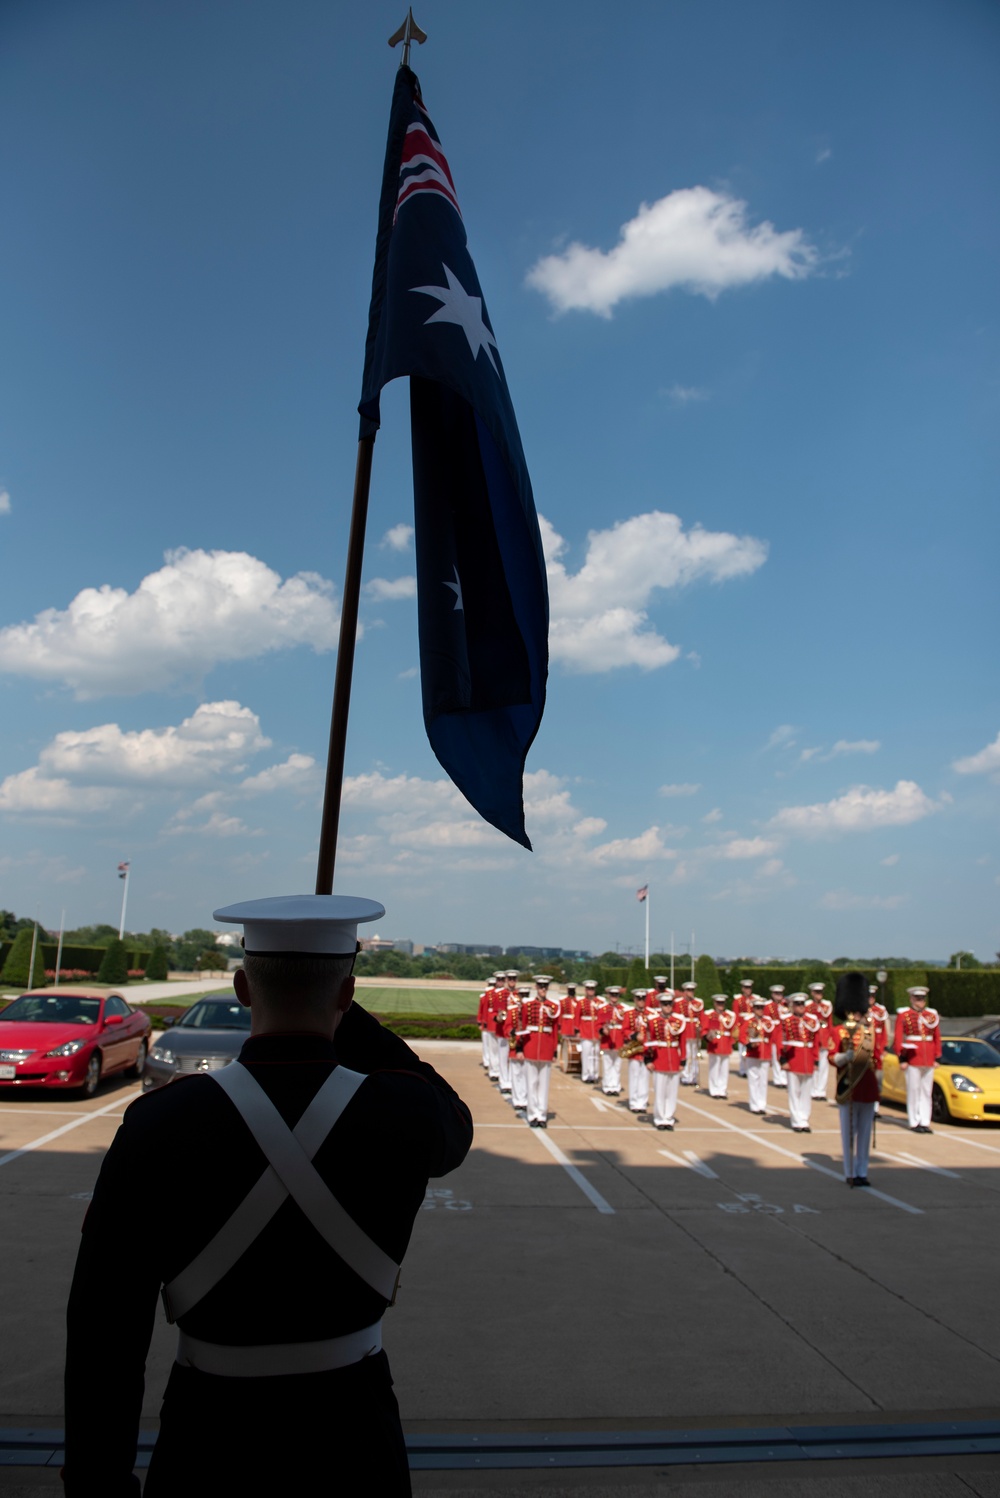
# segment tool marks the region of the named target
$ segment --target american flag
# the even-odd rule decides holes
[[[118,876],[121,880],[126,878],[130,867],[130,863],[127,861],[118,863]]]
[[[648,884],[647,884],[638,889],[636,893],[637,900],[641,903],[645,901],[648,896]]]

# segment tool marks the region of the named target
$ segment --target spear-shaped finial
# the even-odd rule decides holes
[[[406,19],[402,25],[388,40],[388,44],[393,47],[399,43],[403,44],[400,66],[409,66],[411,41],[415,41],[419,44],[423,44],[427,40],[427,36],[414,20],[411,7]]]

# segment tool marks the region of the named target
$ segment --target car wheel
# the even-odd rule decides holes
[[[141,1078],[145,1072],[147,1055],[147,1044],[144,1039],[140,1044],[135,1061],[129,1069],[127,1074],[135,1078]]]
[[[932,1092],[931,1114],[933,1120],[938,1123],[946,1123],[951,1121],[951,1116],[945,1096],[941,1088],[935,1085]]]
[[[95,1051],[91,1056],[88,1062],[80,1092],[83,1097],[88,1098],[92,1097],[96,1094],[101,1079],[102,1061],[100,1053]]]

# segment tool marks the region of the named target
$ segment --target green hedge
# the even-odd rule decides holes
[[[75,969],[96,975],[106,952],[106,946],[88,946],[67,943],[63,946],[60,964],[62,969]],[[45,969],[54,971],[59,943],[45,940],[38,943]],[[150,957],[150,951],[132,950],[127,951],[129,969],[145,969]],[[0,965],[1,969],[12,944],[10,941],[2,941],[0,945]]]

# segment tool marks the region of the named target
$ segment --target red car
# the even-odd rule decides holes
[[[93,1096],[104,1076],[123,1071],[140,1078],[145,1068],[151,1025],[147,1016],[132,1009],[120,995],[84,990],[59,989],[25,993],[0,1013],[0,1090],[25,1086],[75,1090],[87,1097]]]

